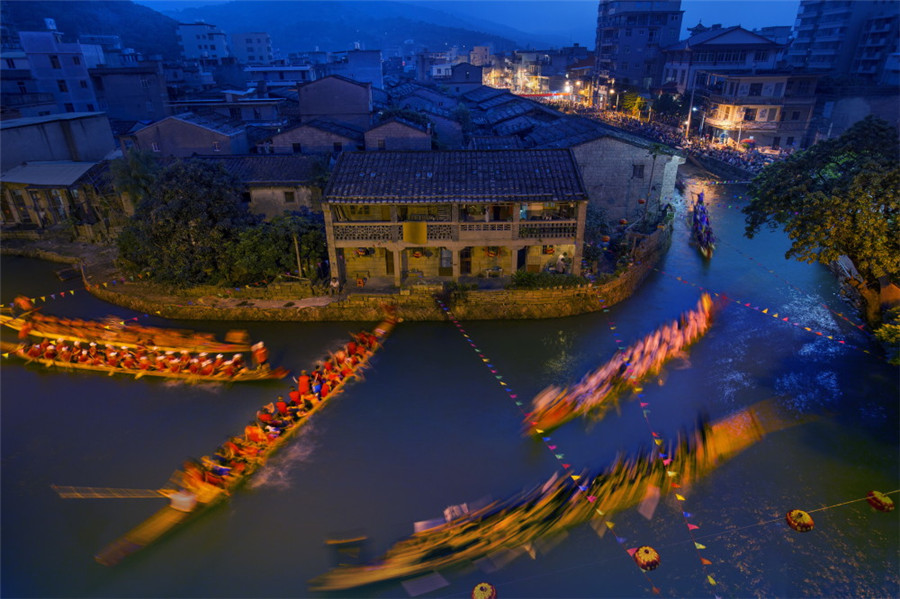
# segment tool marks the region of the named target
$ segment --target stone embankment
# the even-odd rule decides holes
[[[126,282],[115,285],[101,285],[110,279],[102,265],[85,266],[88,291],[102,300],[137,311],[173,319],[239,321],[369,321],[381,319],[384,305],[395,305],[400,316],[407,320],[442,320],[447,317],[434,301],[436,296],[452,307],[455,317],[468,320],[557,318],[592,312],[622,301],[634,293],[668,249],[673,229],[670,223],[647,236],[643,236],[632,250],[630,264],[608,280],[583,286],[528,290],[520,289],[500,289],[448,292],[442,284],[414,284],[395,292],[345,293],[338,296],[308,297],[310,291],[299,283],[272,283],[265,289],[234,290],[224,295],[218,290],[205,295],[174,295],[145,282]],[[4,248],[3,252],[69,262],[80,262],[64,255],[66,249],[19,251]]]

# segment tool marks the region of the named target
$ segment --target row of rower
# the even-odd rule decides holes
[[[244,472],[250,463],[264,453],[266,448],[289,430],[301,423],[316,405],[328,398],[341,383],[355,373],[377,346],[378,338],[372,334],[362,331],[341,349],[319,364],[309,373],[304,369],[296,379],[296,386],[291,388],[286,401],[282,395],[258,410],[255,419],[246,425],[243,436],[232,436],[219,447],[213,456],[204,456],[198,461],[191,461],[184,464],[185,488],[195,491],[206,485],[226,488]]]

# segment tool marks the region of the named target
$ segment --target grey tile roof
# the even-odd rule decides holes
[[[73,185],[97,163],[93,162],[49,161],[36,161],[18,165],[8,170],[0,175],[1,182],[25,184],[37,186],[60,187],[67,187]]]
[[[520,134],[536,127],[544,124],[544,122],[526,115],[522,115],[502,122],[494,126],[493,130],[496,135],[504,136]]]
[[[190,112],[186,112],[166,118],[183,121],[227,136],[233,136],[245,133],[246,129],[246,125],[241,122],[217,115],[211,113],[202,115]]]
[[[521,138],[513,135],[507,136],[473,136],[470,138],[473,149],[480,150],[519,149],[524,147]]]
[[[482,85],[482,86],[469,91],[460,96],[465,99],[476,103],[485,101],[498,95],[509,93],[508,90],[495,88]]]
[[[310,182],[315,174],[315,166],[317,161],[313,158],[297,154],[263,154],[261,155],[227,156],[200,156],[194,157],[200,160],[221,163],[227,171],[233,174],[241,181],[248,184],[281,183],[287,184],[306,183]]]
[[[408,203],[446,201],[488,202],[497,200],[522,201],[570,201],[588,199],[571,150],[478,150],[346,152],[340,155],[325,191],[323,201],[334,203],[371,203],[375,202]]]

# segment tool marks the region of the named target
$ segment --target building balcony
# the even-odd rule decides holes
[[[520,240],[536,242],[546,241],[573,240],[577,232],[578,220],[529,221],[516,222],[509,221],[475,222],[468,221],[456,222],[427,222],[427,245],[439,245],[443,242],[467,242],[471,245],[493,245]],[[341,246],[368,245],[380,245],[403,242],[403,223],[383,222],[340,222],[332,225],[335,242]],[[418,243],[409,245],[424,245]]]

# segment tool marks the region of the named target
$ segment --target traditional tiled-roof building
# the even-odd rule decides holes
[[[376,277],[399,285],[412,278],[422,277],[441,280],[456,280],[468,276],[503,276],[519,270],[540,271],[555,263],[563,252],[571,262],[571,272],[579,275],[587,197],[573,154],[567,149],[546,150],[349,152],[340,156],[324,193],[323,202],[330,261],[340,276],[363,281]]]

